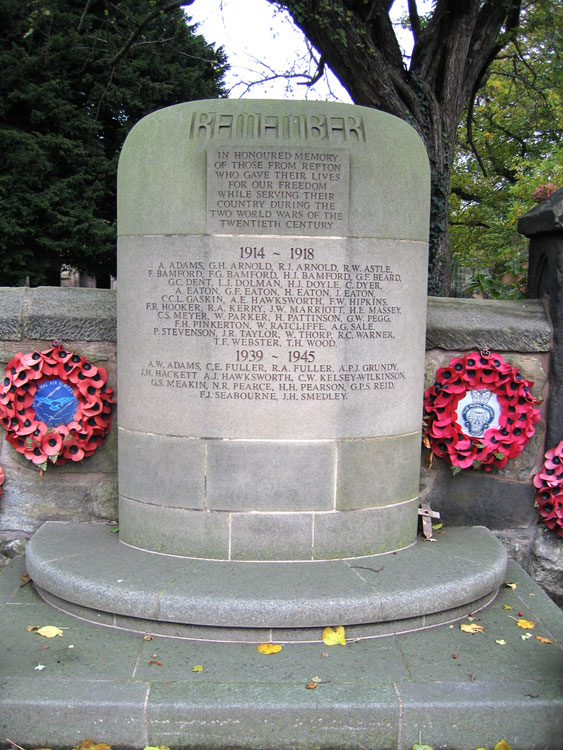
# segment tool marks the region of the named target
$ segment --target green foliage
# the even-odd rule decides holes
[[[222,80],[226,68],[223,50],[215,51],[188,23],[180,8],[156,13],[163,0],[120,0],[114,4],[99,0],[2,0],[0,7],[0,195],[0,285],[57,283],[61,264],[67,264],[100,278],[115,273],[115,178],[119,151],[129,130],[142,116],[161,107],[198,98],[213,98],[224,95]],[[140,23],[154,14],[149,23]]]
[[[519,39],[508,47],[491,66],[486,81],[478,92],[471,117],[472,139],[468,133],[466,114],[458,130],[458,148],[451,185],[450,212],[450,246],[453,258],[459,264],[477,269],[474,286],[487,296],[513,298],[526,286],[522,276],[527,240],[517,233],[517,221],[535,204],[540,186],[550,182],[555,187],[563,187],[563,100],[562,96],[563,78],[563,6],[548,0],[537,0],[524,11]]]

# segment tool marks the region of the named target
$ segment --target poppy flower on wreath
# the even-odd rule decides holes
[[[542,469],[534,477],[533,483],[536,489],[536,504],[539,513],[546,526],[558,535],[563,537],[563,440],[556,447],[547,451]]]
[[[62,464],[90,456],[103,441],[110,428],[112,419],[113,391],[107,385],[107,371],[102,367],[96,367],[79,354],[66,351],[61,344],[56,343],[50,348],[42,352],[17,353],[8,364],[4,379],[0,386],[0,424],[6,431],[6,440],[19,452],[43,470],[47,468],[48,462]]]
[[[539,410],[534,406],[536,402],[530,390],[534,383],[523,379],[517,369],[495,353],[473,351],[464,356],[454,357],[446,367],[438,368],[434,385],[426,391],[424,401],[424,433],[425,443],[435,455],[450,462],[455,473],[463,469],[483,467],[485,471],[504,467],[509,459],[519,455],[535,431],[534,425],[539,419]]]

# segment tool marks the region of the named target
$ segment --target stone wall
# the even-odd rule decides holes
[[[21,550],[26,540],[45,520],[82,521],[117,520],[117,428],[116,419],[104,443],[88,460],[59,466],[49,466],[42,478],[37,468],[3,439],[0,443],[0,463],[6,475],[4,494],[0,502],[0,549],[9,554]],[[53,340],[61,340],[68,350],[79,352],[92,362],[107,368],[109,387],[116,388],[116,300],[114,291],[88,288],[57,288],[41,287],[36,289],[20,288],[0,288],[0,366],[3,370],[16,352],[47,349]]]
[[[540,524],[534,506],[534,491],[531,480],[543,460],[546,404],[549,396],[548,379],[553,332],[541,300],[505,301],[430,298],[428,304],[426,388],[432,384],[436,370],[455,355],[469,351],[487,349],[498,352],[509,362],[519,368],[524,378],[534,381],[533,393],[541,401],[542,416],[534,437],[521,455],[498,472],[464,471],[454,476],[446,464],[436,458],[429,468],[427,450],[422,455],[421,488],[432,508],[441,512],[445,527],[460,525],[486,525],[505,542],[514,558],[537,579],[556,600],[560,599],[560,572],[563,555],[561,541]],[[103,446],[90,458],[74,464],[49,468],[42,477],[34,466],[4,441],[0,442],[0,463],[6,474],[3,497],[0,501],[0,546],[8,556],[22,549],[26,541],[45,520],[117,521],[116,421]],[[110,387],[116,388],[116,311],[115,290],[41,287],[36,289],[0,288],[0,364],[3,368],[16,352],[47,348],[53,340],[61,340],[67,349],[77,351],[108,370]]]

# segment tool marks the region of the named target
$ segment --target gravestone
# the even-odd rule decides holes
[[[414,544],[416,534],[425,333],[429,174],[425,148],[413,129],[400,120],[371,109],[324,103],[219,100],[188,103],[155,112],[134,127],[122,152],[119,171],[118,320],[120,535],[127,544],[164,553],[227,560],[319,560],[384,553]]]
[[[407,123],[372,109],[332,103],[216,100],[182,104],[156,112],[135,125],[125,143],[119,165],[118,272],[119,537],[103,525],[45,523],[26,547],[27,568],[41,596],[58,608],[97,624],[180,638],[251,642],[319,641],[326,624],[345,624],[350,638],[371,638],[450,622],[491,602],[504,578],[507,553],[485,528],[449,529],[437,545],[416,541],[424,364],[429,183],[428,160],[421,140]]]

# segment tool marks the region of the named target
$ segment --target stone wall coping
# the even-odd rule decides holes
[[[30,339],[47,340],[58,339],[68,341],[78,340],[89,341],[116,341],[116,290],[89,288],[63,287],[48,287],[26,288],[0,287],[0,341]]]
[[[563,187],[535,206],[522,217],[518,220],[518,232],[528,237],[532,237],[541,234],[551,232],[563,233]]]
[[[428,297],[427,348],[439,348],[447,350],[489,349],[493,351],[547,352],[551,349],[551,327],[541,300],[523,300],[507,301]],[[0,340],[5,341],[61,339],[67,341],[116,341],[116,290],[64,287],[42,287],[32,288],[0,287]]]
[[[549,352],[551,348],[551,328],[542,300],[492,300],[445,298],[430,297],[428,301],[428,313],[426,343],[427,349],[438,348],[450,350],[488,349],[492,351],[535,352]]]

